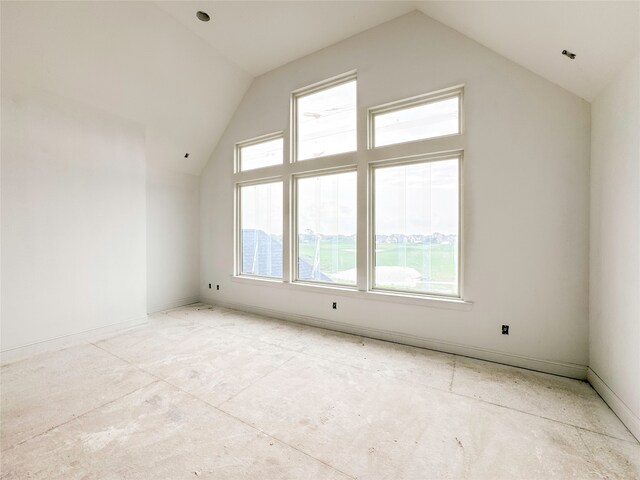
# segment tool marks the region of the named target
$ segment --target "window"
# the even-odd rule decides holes
[[[247,171],[274,165],[282,164],[283,160],[283,137],[282,133],[276,133],[236,144],[236,171]]]
[[[300,161],[342,153],[355,151],[357,147],[356,116],[356,82],[355,75],[350,75],[293,94],[293,111],[296,160]]]
[[[458,296],[459,234],[459,158],[446,158],[407,164],[394,164],[372,168],[374,197],[373,206],[374,244],[373,263],[374,268],[373,287],[377,289],[419,293],[433,295]]]
[[[297,279],[303,281],[327,283],[355,286],[357,282],[356,267],[357,194],[357,178],[355,170],[347,172],[300,178],[296,178],[297,218]]]
[[[460,118],[460,103],[462,90],[458,88],[435,94],[431,94],[374,108],[369,110],[370,124],[370,147],[377,147],[461,133]]]
[[[281,181],[248,185],[240,185],[238,198],[240,215],[239,222],[239,263],[238,270],[240,274],[263,277],[282,278],[283,266],[283,248],[282,244],[283,232],[283,186]]]
[[[349,296],[373,296],[372,291],[406,297],[443,297],[452,302],[461,297],[461,169],[464,143],[463,128],[463,87],[459,86],[368,108],[368,148],[358,151],[357,110],[357,73],[349,72],[291,93],[290,132],[282,131],[239,142],[235,146],[235,275],[256,280],[276,280],[287,288],[296,282],[299,289],[340,287]],[[285,149],[284,137],[291,141]],[[447,135],[445,140],[432,140]],[[391,149],[376,149],[392,145]]]

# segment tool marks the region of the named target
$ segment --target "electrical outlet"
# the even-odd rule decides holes
[[[333,302],[332,307],[333,309],[337,309],[337,302]]]
[[[216,290],[220,290],[220,285],[216,285]]]
[[[502,325],[502,334],[505,335],[509,335],[509,325]]]

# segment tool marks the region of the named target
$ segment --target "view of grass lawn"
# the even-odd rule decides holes
[[[455,262],[456,245],[447,244],[382,244],[378,243],[376,246],[375,263],[378,266],[404,266],[413,268],[422,273],[429,276],[431,281],[440,282],[450,282],[455,281],[457,270]]]
[[[320,241],[319,256],[319,268],[322,273],[329,275],[351,269],[356,268],[356,248],[355,241],[331,239],[329,240]],[[304,243],[299,244],[298,251],[300,258],[304,260],[311,265],[314,265],[316,253],[316,242]]]
[[[376,248],[376,266],[400,266],[412,268],[428,276],[432,282],[453,282],[456,278],[457,269],[455,261],[456,251],[456,246],[451,244],[425,244],[409,243],[405,244],[391,243],[377,243]],[[356,246],[354,241],[344,240],[327,240],[320,242],[319,257],[319,265],[320,271],[328,275],[356,268]],[[301,243],[298,249],[300,257],[313,266],[316,253],[316,243]]]

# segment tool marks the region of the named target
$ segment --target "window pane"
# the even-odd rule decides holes
[[[297,179],[298,276],[299,280],[349,285],[355,285],[357,281],[356,274],[356,256],[357,190],[356,172]]]
[[[240,192],[241,214],[241,252],[242,256],[241,273],[251,275],[269,277],[282,278],[282,259],[283,199],[282,182],[274,182],[265,184],[242,186]]]
[[[239,147],[240,171],[246,171],[273,165],[282,164],[283,160],[283,138],[277,138],[275,139],[251,145]]]
[[[458,206],[459,200],[458,159],[416,164],[377,168],[374,172],[374,222],[375,227],[374,284],[376,288],[431,294],[458,296]]]
[[[356,138],[356,81],[354,80],[311,94],[297,97],[297,160],[303,160],[346,152],[355,151],[357,147]]]
[[[456,97],[412,107],[374,115],[374,142],[376,147],[459,133],[459,97]]]

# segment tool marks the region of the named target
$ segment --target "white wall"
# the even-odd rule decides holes
[[[199,297],[199,177],[188,174],[183,174],[152,168],[147,169],[147,307],[149,313],[198,301]]]
[[[592,104],[591,206],[590,337],[589,367],[597,376],[590,379],[604,398],[635,435],[640,439],[640,56],[636,55],[627,66],[598,96]]]
[[[119,324],[129,324],[146,320],[146,262],[145,185],[145,136],[141,126],[95,109],[53,95],[7,89],[3,84],[1,165],[2,171],[2,352],[35,343]]]
[[[63,341],[88,337],[83,332],[93,329],[94,335],[142,320],[148,310],[195,301],[198,295],[199,255],[198,181],[197,176],[252,78],[151,2],[2,2],[2,224],[2,361],[61,345]],[[35,347],[15,349],[41,340],[47,342]]]
[[[238,306],[302,321],[321,322],[329,326],[568,375],[584,378],[588,357],[588,235],[590,104],[416,11],[265,74],[253,82],[201,176],[201,294],[204,300]],[[366,107],[465,83],[464,240],[464,293],[471,306],[440,308],[431,303],[382,301],[367,293],[344,295],[321,289],[233,280],[233,143],[280,129],[288,132],[290,91],[353,69],[358,70],[359,143],[364,145]],[[422,144],[418,142],[393,151],[420,153]],[[511,335],[501,336],[500,324],[511,324]],[[221,291],[209,290],[207,283],[221,284]],[[331,301],[339,300],[339,310],[331,310]]]

